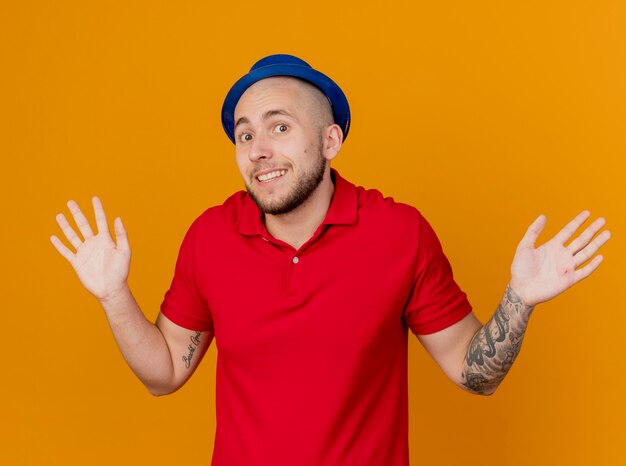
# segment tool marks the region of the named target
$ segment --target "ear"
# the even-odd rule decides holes
[[[343,139],[343,133],[340,127],[336,123],[328,126],[322,130],[322,152],[325,159],[330,160],[334,159],[337,155],[342,145]]]

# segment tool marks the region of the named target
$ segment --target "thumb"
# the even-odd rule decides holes
[[[535,247],[535,243],[538,237],[543,230],[546,224],[547,218],[542,214],[529,226],[524,236],[519,244],[518,249],[531,249]]]
[[[116,238],[117,248],[124,251],[130,251],[130,247],[129,245],[127,233],[123,225],[122,221],[120,217],[116,217],[114,221],[114,230]]]

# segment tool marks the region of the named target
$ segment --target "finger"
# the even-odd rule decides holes
[[[67,239],[74,248],[78,249],[82,243],[82,240],[78,236],[74,230],[69,224],[67,220],[64,215],[61,213],[56,216],[57,222],[61,228]]]
[[[610,233],[607,229],[599,235],[590,243],[580,251],[574,255],[574,266],[577,267],[581,265],[592,257],[599,249],[603,245],[610,239]]]
[[[114,221],[114,232],[115,230],[117,248],[121,250],[128,251],[130,250],[130,248],[126,231],[123,225],[120,217],[116,217]]]
[[[523,248],[534,248],[535,243],[538,237],[543,230],[547,221],[546,216],[542,214],[529,226],[524,236],[519,244],[518,249]]]
[[[597,219],[588,227],[576,238],[568,245],[567,249],[571,251],[574,255],[575,254],[585,247],[589,242],[604,225],[606,222],[604,218],[601,217]]]
[[[562,229],[555,237],[556,240],[562,244],[568,241],[571,237],[578,229],[590,215],[589,211],[585,210],[579,214]]]
[[[72,214],[78,228],[82,235],[84,239],[90,238],[94,236],[90,225],[86,218],[75,201],[69,200],[67,204]]]
[[[59,238],[54,235],[53,234],[50,238],[50,239],[52,243],[59,253],[66,259],[71,262],[74,256],[74,255],[69,248],[68,248],[63,244]]]
[[[110,235],[108,227],[108,223],[107,218],[100,199],[96,195],[92,199],[92,203],[94,210],[96,221],[97,229],[99,234],[105,234]]]
[[[603,260],[603,255],[598,255],[588,264],[580,269],[574,272],[574,284],[586,278],[594,271],[595,271]]]

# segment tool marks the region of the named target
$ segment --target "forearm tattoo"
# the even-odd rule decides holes
[[[492,318],[475,334],[468,348],[462,373],[462,384],[469,390],[475,393],[482,394],[492,393],[504,378],[518,355],[530,316],[534,308],[525,304],[521,299],[508,285],[505,294]]]
[[[197,346],[199,346],[200,342],[200,338],[201,332],[197,331],[190,338],[191,343],[187,347],[188,352],[187,355],[183,355],[182,358],[186,368],[190,368],[191,362]]]

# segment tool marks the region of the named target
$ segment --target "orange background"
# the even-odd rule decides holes
[[[123,465],[210,464],[214,431],[214,344],[193,379],[176,395],[152,398],[123,362],[98,303],[82,288],[69,265],[52,247],[48,236],[61,233],[53,219],[70,197],[86,208],[93,193],[102,197],[110,219],[122,215],[133,247],[130,284],[144,312],[153,320],[170,281],[180,241],[194,217],[242,187],[231,144],[222,130],[218,113],[227,89],[258,59],[270,53],[294,53],[332,76],[347,93],[353,112],[352,131],[335,165],[347,179],[418,207],[435,228],[460,282],[483,322],[491,316],[506,286],[514,250],[529,223],[541,212],[549,217],[543,242],[583,208],[606,217],[614,238],[604,247],[605,261],[595,275],[535,311],[520,358],[497,393],[491,397],[470,396],[451,384],[412,336],[410,346],[410,447],[412,464],[605,465],[626,464],[624,325],[624,159],[626,152],[626,7],[623,1],[317,2],[135,2],[3,1],[0,5],[0,124],[2,236],[2,391],[0,399],[0,464],[12,465],[116,464]]]

